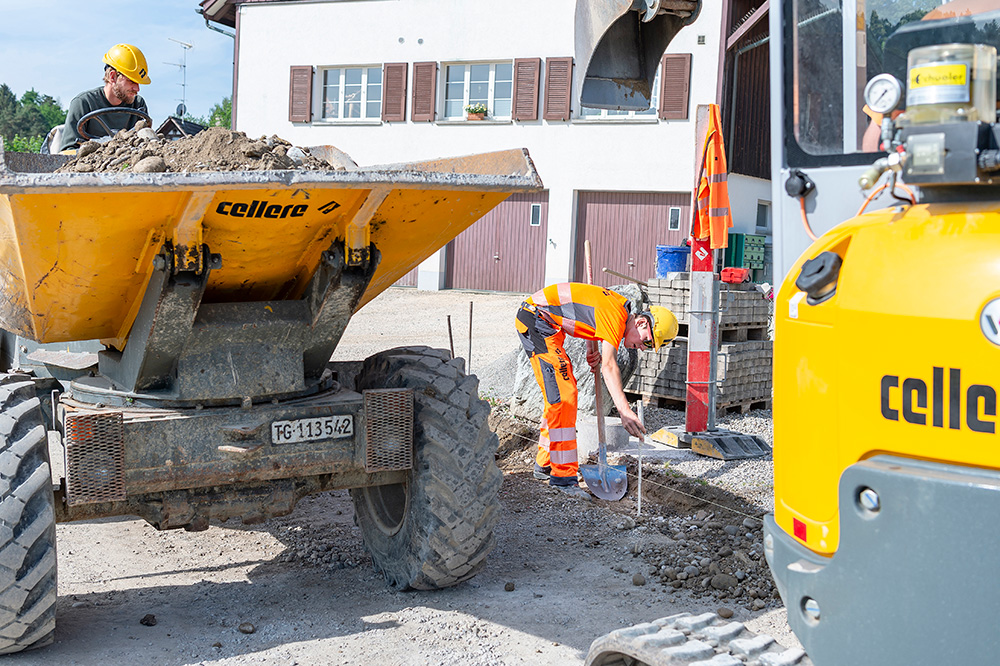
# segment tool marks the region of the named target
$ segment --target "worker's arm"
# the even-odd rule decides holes
[[[617,348],[606,341],[602,341],[601,350],[601,363],[602,375],[609,392],[621,418],[622,424],[626,431],[631,435],[641,439],[645,434],[645,428],[631,408],[624,393],[620,372],[617,360]]]

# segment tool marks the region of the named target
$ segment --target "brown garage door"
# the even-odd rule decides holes
[[[544,286],[545,256],[547,228],[548,192],[514,194],[452,241],[448,247],[446,285],[451,288],[524,293],[531,293]]]
[[[416,267],[410,271],[395,282],[393,286],[408,287],[413,287],[417,286],[418,267]]]
[[[683,244],[690,231],[690,193],[583,192],[578,192],[575,280],[586,281],[584,241],[591,240],[593,259],[594,283],[606,286],[621,284],[624,280],[603,272],[605,267],[636,279],[644,281],[655,276],[656,245],[668,245],[675,246]]]

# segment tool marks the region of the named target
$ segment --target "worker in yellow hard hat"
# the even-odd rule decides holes
[[[120,109],[124,112],[102,114],[99,119],[91,119],[84,125],[84,132],[91,137],[102,137],[119,130],[132,128],[143,116],[128,111],[133,110],[149,117],[146,103],[138,93],[140,84],[150,84],[146,59],[138,47],[128,44],[116,44],[102,57],[105,64],[103,86],[80,93],[70,103],[60,144],[60,150],[74,149],[88,138],[81,135],[78,129],[80,119],[87,114],[98,109],[113,108]]]
[[[563,346],[566,336],[603,342],[600,352],[587,353],[587,361],[595,372],[599,369],[626,431],[631,435],[641,438],[645,435],[644,427],[630,406],[624,392],[617,360],[617,351],[622,342],[626,348],[656,350],[678,334],[678,322],[673,313],[665,307],[653,306],[647,311],[632,313],[629,300],[615,292],[595,285],[568,282],[551,285],[527,298],[516,315],[516,330],[530,361],[544,400],[544,408],[534,472],[535,478],[548,481],[550,486],[576,498],[589,499],[589,495],[578,486],[577,477],[579,467],[576,442],[577,384],[571,363]]]

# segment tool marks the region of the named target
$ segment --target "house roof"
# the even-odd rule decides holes
[[[171,137],[175,135],[186,136],[191,136],[205,129],[203,125],[172,116],[169,116],[157,129],[157,134],[161,134],[165,136]]]
[[[233,28],[235,28],[235,24],[236,8],[237,4],[248,4],[256,2],[283,2],[288,0],[201,0],[200,5],[202,15],[208,20]]]

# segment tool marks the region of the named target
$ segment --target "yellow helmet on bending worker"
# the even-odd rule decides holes
[[[653,340],[653,349],[658,350],[661,345],[674,339],[678,335],[679,325],[675,315],[667,308],[660,306],[651,306],[649,310],[640,313],[639,316],[646,317],[650,324]]]

